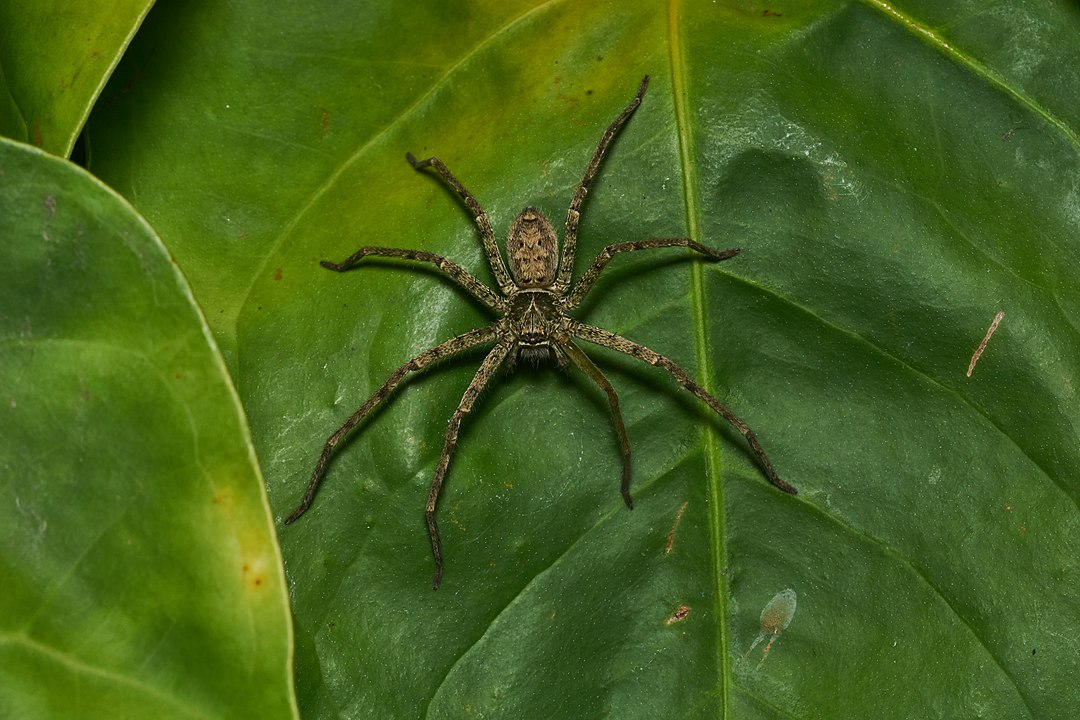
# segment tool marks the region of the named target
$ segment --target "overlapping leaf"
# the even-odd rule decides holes
[[[108,2],[78,3],[43,1],[32,3],[0,3],[0,135],[31,143],[60,156],[68,156],[97,97],[152,3],[147,0],[112,0]]]
[[[635,453],[636,510],[620,506],[616,449],[602,396],[581,377],[523,369],[490,389],[467,424],[440,507],[448,565],[444,588],[433,594],[422,507],[447,420],[479,359],[466,357],[409,384],[339,452],[312,512],[281,533],[297,623],[299,697],[310,716],[660,717],[1070,716],[1080,704],[1072,679],[1080,608],[1076,593],[1078,272],[1077,12],[1072,3],[903,2],[671,4],[498,3],[298,7],[267,13],[249,2],[198,11],[158,7],[93,122],[94,170],[127,195],[156,227],[190,279],[238,383],[278,517],[297,503],[322,440],[402,362],[438,341],[491,319],[435,273],[381,262],[339,277],[316,265],[370,243],[442,252],[486,278],[474,228],[449,191],[406,165],[404,151],[441,156],[503,227],[527,203],[559,219],[600,133],[647,72],[655,78],[647,98],[607,160],[582,222],[582,262],[612,241],[679,234],[745,252],[722,266],[705,267],[675,253],[620,259],[583,309],[581,317],[650,345],[688,367],[750,422],[799,497],[784,497],[766,485],[739,440],[654,370],[597,352],[620,392]],[[758,634],[761,607],[783,588],[796,590],[799,609],[764,661],[742,655]],[[971,377],[964,376],[972,352],[998,310],[1006,315]]]
[[[220,359],[187,288],[155,235],[124,201],[80,169],[33,148],[4,140],[0,142],[0,207],[5,238],[4,259],[0,266],[0,494],[5,520],[0,525],[0,667],[0,716],[7,718],[106,718],[293,717],[290,626],[281,564],[244,419]]]

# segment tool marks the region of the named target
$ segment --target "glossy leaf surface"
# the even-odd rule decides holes
[[[152,3],[147,0],[98,0],[88,3],[42,0],[32,3],[10,2],[0,3],[0,135],[31,143],[60,156],[68,156],[97,97]]]
[[[613,148],[584,210],[579,268],[609,242],[682,234],[743,255],[714,267],[672,250],[621,258],[607,271],[578,317],[649,345],[683,365],[751,424],[797,498],[770,489],[738,437],[659,371],[600,350],[594,353],[619,391],[635,455],[635,511],[627,512],[618,495],[618,454],[603,395],[580,375],[522,368],[491,386],[466,424],[439,507],[448,571],[435,594],[422,510],[448,419],[480,359],[466,356],[407,384],[339,450],[312,511],[281,533],[297,626],[297,694],[310,717],[855,717],[1068,717],[1080,709],[1074,674],[1080,623],[1076,559],[1080,461],[1076,391],[1080,270],[1079,15],[1073,2],[797,2],[774,6],[731,1],[716,3],[493,3],[293,7],[270,15],[245,2],[190,15],[158,7],[115,80],[112,101],[92,123],[96,171],[131,198],[158,229],[192,283],[241,391],[278,519],[298,502],[323,440],[407,358],[491,318],[431,269],[377,261],[341,276],[318,267],[369,243],[441,252],[489,280],[471,217],[439,181],[411,170],[402,156],[438,154],[482,202],[500,233],[527,203],[560,220],[603,128],[628,101],[643,73],[654,78],[643,105]],[[768,653],[746,657],[769,599],[791,587],[799,607]],[[997,311],[1006,315],[969,379],[964,371]],[[136,75],[140,91],[119,92]]]
[[[0,532],[0,718],[112,718],[293,717],[290,628],[282,567],[242,411],[190,292],[154,233],[125,202],[79,168],[27,146],[0,139],[0,208],[6,241],[0,271],[0,504],[4,509]]]

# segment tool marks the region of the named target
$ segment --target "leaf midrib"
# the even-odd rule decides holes
[[[722,699],[722,718],[731,715],[732,672],[729,657],[727,586],[723,569],[727,562],[721,454],[717,434],[710,423],[706,423],[702,431],[706,465],[708,469],[709,521],[715,591],[714,615],[717,626],[717,695]],[[690,144],[689,109],[679,23],[679,0],[668,0],[668,45],[671,70],[671,88],[683,190],[687,233],[690,238],[700,238],[700,201],[696,174]],[[690,297],[693,313],[696,371],[699,382],[707,392],[713,393],[712,370],[707,350],[704,271],[701,263],[693,263],[690,272]]]

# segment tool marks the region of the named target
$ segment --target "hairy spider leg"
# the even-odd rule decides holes
[[[451,418],[430,491],[426,507],[426,517],[435,563],[435,571],[433,579],[433,589],[437,589],[441,583],[443,572],[443,563],[440,538],[435,515],[436,506],[451,458],[456,447],[460,425],[463,419],[471,410],[477,398],[511,350],[512,344],[508,342],[500,342],[489,352],[467,388],[460,403]]]
[[[797,490],[777,475],[770,461],[750,427],[691,378],[689,374],[678,365],[666,357],[646,347],[608,331],[578,322],[574,322],[570,329],[574,336],[595,344],[612,349],[667,371],[677,382],[702,400],[740,432],[745,438],[770,482],[779,489],[792,495],[797,494]]]
[[[611,414],[617,435],[623,459],[623,468],[621,490],[622,496],[627,507],[632,510],[633,504],[629,489],[631,474],[631,452],[628,437],[620,409],[619,400],[615,390],[601,370],[595,365],[585,352],[580,349],[571,339],[567,338],[559,340],[559,346],[581,370],[585,372],[607,395]]]
[[[622,112],[606,129],[576,190],[567,213],[562,251],[558,274],[554,289],[564,293],[570,285],[576,251],[578,226],[580,219],[580,210],[590,185],[611,142],[641,103],[649,82],[649,75],[644,75],[636,95]]]
[[[505,295],[509,293],[517,286],[512,282],[497,245],[492,227],[486,213],[475,198],[441,161],[436,157],[430,157],[419,161],[410,153],[406,153],[406,158],[413,168],[419,171],[431,166],[443,180],[447,184],[458,194],[472,213],[481,235],[483,247],[497,284]]]
[[[433,363],[482,344],[495,343],[477,371],[449,423],[426,506],[426,517],[435,563],[434,588],[440,587],[443,571],[442,550],[435,513],[438,500],[457,442],[461,423],[499,366],[526,346],[517,344],[521,332],[538,336],[526,343],[531,348],[549,347],[562,365],[568,357],[605,392],[623,456],[622,496],[628,507],[633,507],[629,489],[632,456],[616,390],[571,336],[612,349],[666,370],[680,384],[691,391],[743,434],[772,484],[793,495],[797,490],[779,478],[750,428],[671,360],[641,345],[604,330],[573,321],[566,313],[580,304],[610,260],[618,253],[656,248],[685,246],[716,262],[738,255],[738,248],[719,252],[686,238],[666,238],[616,243],[603,249],[570,292],[581,206],[610,144],[641,103],[650,78],[645,75],[634,98],[606,130],[574,194],[566,219],[566,231],[557,273],[551,268],[559,251],[553,229],[539,212],[527,207],[512,226],[507,252],[511,254],[510,240],[521,240],[522,250],[539,251],[539,258],[525,253],[529,261],[540,265],[522,270],[527,290],[522,290],[504,262],[487,215],[475,198],[436,156],[419,161],[409,152],[405,157],[418,172],[430,166],[470,209],[480,232],[485,253],[502,295],[492,290],[466,270],[442,256],[427,251],[365,246],[341,263],[323,262],[325,268],[340,272],[347,270],[369,255],[429,262],[470,294],[502,317],[492,325],[460,335],[418,355],[397,369],[385,382],[325,443],[302,502],[284,521],[291,524],[310,507],[335,447],[411,372],[420,372]],[[537,298],[546,298],[545,312],[533,318]],[[524,291],[529,306],[518,307],[517,296]],[[527,222],[540,223],[537,227],[524,227]]]
[[[369,246],[364,246],[340,264],[324,260],[319,264],[324,268],[338,272],[346,272],[363,258],[370,256],[406,259],[432,263],[442,272],[486,306],[501,313],[505,307],[505,301],[470,273],[452,261],[444,257],[427,251]]]
[[[615,243],[604,248],[579,279],[566,304],[566,311],[574,309],[581,303],[604,268],[616,254],[641,250],[672,247],[686,247],[702,254],[710,261],[722,261],[739,254],[740,248],[717,251],[687,238],[662,238]]]
[[[495,328],[489,326],[461,334],[434,347],[413,358],[394,371],[380,388],[337,430],[326,441],[310,480],[303,499],[285,520],[285,524],[290,524],[302,515],[310,506],[325,472],[328,461],[334,449],[344,437],[402,381],[410,372],[421,372],[432,364],[448,358],[478,345],[495,340],[498,336]]]

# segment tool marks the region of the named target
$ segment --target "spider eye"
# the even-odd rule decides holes
[[[510,272],[518,286],[526,288],[543,287],[551,285],[555,277],[558,250],[557,236],[551,223],[542,213],[534,208],[526,207],[515,219],[509,229],[507,240],[507,252]]]

